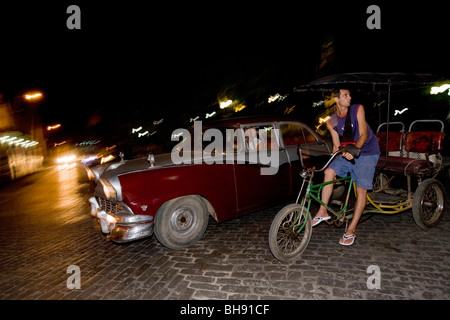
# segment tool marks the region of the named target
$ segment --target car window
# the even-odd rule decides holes
[[[296,145],[317,142],[316,136],[311,132],[309,128],[300,123],[296,122],[289,122],[285,123],[280,123],[280,129],[281,133],[285,146]]]
[[[261,125],[252,125],[243,127],[245,140],[246,150],[253,151],[265,149],[275,149],[279,148],[278,140],[275,132],[273,124],[263,124]]]
[[[192,151],[195,147],[199,147],[203,150],[207,147],[215,146],[222,150],[217,150],[214,148],[213,152],[228,153],[239,153],[244,151],[244,144],[242,134],[236,128],[232,127],[226,127],[219,126],[212,128],[203,128],[200,136],[196,136],[192,130],[190,132],[192,141],[191,142]],[[184,140],[182,144],[184,148],[189,148],[189,145],[184,145],[189,141]],[[207,135],[204,135],[206,131]]]

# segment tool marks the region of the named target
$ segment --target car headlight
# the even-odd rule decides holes
[[[100,183],[102,184],[105,195],[108,199],[116,199],[117,195],[117,192],[108,180],[100,179]]]
[[[95,181],[95,175],[91,168],[87,167],[88,168],[85,168],[88,178],[91,181]]]
[[[56,160],[57,163],[62,164],[68,164],[74,162],[76,160],[76,156],[74,155],[67,155],[59,157]]]
[[[90,179],[96,182],[99,181],[101,175],[103,174],[107,167],[106,165],[97,165],[99,166],[85,168],[87,172],[89,179]]]
[[[117,222],[117,220],[111,215],[107,214],[106,217],[107,222],[110,224],[111,224],[115,225]]]

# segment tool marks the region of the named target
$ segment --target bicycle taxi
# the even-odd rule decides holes
[[[382,154],[378,163],[373,184],[373,190],[367,194],[367,203],[364,214],[397,214],[411,209],[414,221],[420,229],[428,229],[437,225],[442,218],[445,210],[445,187],[439,179],[441,173],[448,169],[444,163],[442,153],[444,141],[444,121],[436,119],[413,120],[406,131],[404,122],[389,122],[391,89],[419,88],[430,87],[443,82],[441,78],[429,75],[387,74],[377,74],[361,73],[359,74],[344,74],[322,78],[304,86],[299,90],[327,90],[328,86],[345,85],[370,85],[374,91],[376,85],[387,87],[387,111],[386,120],[377,127],[376,134]],[[329,156],[325,164],[319,165],[316,160],[307,156],[299,145],[299,156],[303,169],[300,176],[303,180],[296,202],[283,207],[274,218],[269,231],[269,247],[274,257],[285,262],[294,260],[304,252],[310,242],[312,229],[311,204],[325,205],[332,219],[325,222],[339,227],[351,220],[353,215],[353,205],[350,210],[349,202],[353,195],[354,186],[351,176],[339,177],[335,180],[327,183],[317,183],[314,179],[315,174],[324,171],[332,161],[344,151],[352,153],[358,151],[348,145],[345,150],[340,150]],[[321,191],[324,185],[334,183],[334,194],[328,206],[321,201]]]

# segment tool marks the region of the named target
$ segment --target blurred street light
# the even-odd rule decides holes
[[[29,100],[34,99],[40,98],[42,95],[42,93],[41,93],[37,92],[39,93],[29,94],[24,95],[25,99]]]
[[[220,109],[224,109],[231,105],[232,104],[232,100],[226,100],[228,101],[220,102]]]
[[[34,140],[44,142],[42,123],[37,109],[39,105],[36,100],[40,100],[44,95],[40,92],[31,92],[22,96],[29,102],[30,122],[30,129],[31,139]]]
[[[55,130],[56,129],[61,127],[61,124],[57,124],[52,126],[47,126],[47,131]]]
[[[448,89],[450,89],[450,85],[450,84],[445,84],[438,87],[432,87],[430,93],[430,94],[435,95],[439,93],[443,93],[444,92]],[[448,94],[450,95],[450,90],[449,90]]]

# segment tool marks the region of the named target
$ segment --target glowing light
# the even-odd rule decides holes
[[[324,123],[329,120],[330,116],[328,116],[324,118],[319,118],[319,122],[320,124]]]
[[[318,102],[313,102],[312,107],[314,108],[318,106],[320,106],[324,104],[324,101],[323,100]]]
[[[277,101],[277,100],[280,101],[284,100],[288,95],[281,95],[278,93],[272,96],[269,96],[268,101],[268,103],[271,103]]]
[[[142,131],[142,126],[141,126],[137,128],[132,128],[132,133],[135,133],[140,131],[141,129]]]
[[[47,127],[47,131],[50,131],[61,127],[61,124],[55,124],[57,125],[49,126]]]
[[[432,87],[430,93],[431,94],[435,95],[439,93],[442,93],[449,89],[450,89],[450,86],[450,84],[445,84],[438,87]],[[450,95],[450,90],[448,94]]]
[[[6,136],[0,137],[0,143],[7,143],[11,146],[12,145],[25,147],[26,148],[39,144],[39,142],[35,141],[27,140],[23,139],[25,138],[11,137],[7,135]]]
[[[206,119],[214,116],[215,114],[216,116],[216,111],[213,111],[213,112],[209,114],[210,113],[206,113],[205,117]]]
[[[83,164],[87,164],[96,160],[98,157],[97,155],[94,155],[90,156],[85,156],[85,157],[81,159],[81,161]],[[89,176],[89,173],[88,174]]]
[[[326,116],[325,118],[319,118],[319,125],[316,126],[316,129],[320,129],[318,128],[324,123],[329,120],[330,116]]]
[[[156,126],[160,124],[165,120],[163,119],[161,119],[157,121],[153,121],[153,125]]]
[[[220,104],[220,109],[224,109],[231,105],[232,104],[232,100],[226,100],[228,101],[220,102],[219,106]]]
[[[29,94],[24,96],[25,98],[25,99],[29,100],[41,97],[42,95],[42,93],[36,93],[34,94]]]
[[[80,143],[75,144],[78,146],[91,146],[97,144],[101,142],[101,140],[91,140],[87,141],[84,141]]]
[[[293,106],[289,108],[290,107],[286,107],[285,112],[284,110],[284,115],[288,115],[289,114],[293,111],[296,106],[296,105]]]
[[[54,147],[56,147],[64,144],[68,142],[66,141],[61,141],[63,142],[55,143],[54,142]]]
[[[173,134],[171,136],[172,140],[174,140],[180,137],[181,136],[183,136],[183,132],[179,132],[181,133]]]
[[[199,117],[201,116],[198,116],[194,118],[190,118],[190,122],[193,122],[201,118]]]
[[[246,108],[246,106],[241,104],[241,105],[234,107],[234,111],[237,112],[238,112]]]
[[[109,156],[103,157],[101,159],[101,164],[106,163],[116,158],[114,157],[116,156],[111,155],[107,155]]]
[[[403,113],[409,109],[407,108],[402,109],[401,111],[399,110],[395,110],[394,115],[395,116],[399,115]]]
[[[142,133],[138,133],[138,137],[141,137],[147,135],[148,136],[149,135],[149,131],[146,131]]]
[[[56,162],[60,164],[68,164],[74,162],[76,160],[76,156],[74,155],[65,155],[67,156],[63,156],[56,159]]]
[[[33,146],[39,144],[39,142],[35,141],[28,142],[30,141],[28,140],[23,143],[22,144],[23,146],[27,148],[28,147]]]
[[[108,214],[106,216],[106,220],[107,220],[109,224],[116,224],[117,222],[117,220],[112,216]]]
[[[269,96],[268,101],[268,103],[271,103],[275,101],[280,97],[279,93],[278,93],[273,96]]]

